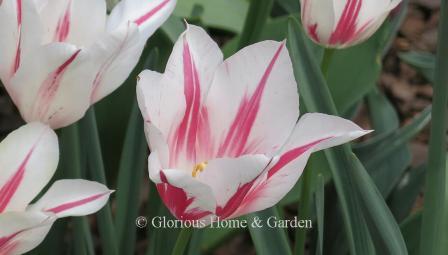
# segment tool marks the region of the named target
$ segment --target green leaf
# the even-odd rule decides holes
[[[249,6],[248,1],[242,0],[182,0],[177,2],[177,5],[174,14],[180,17],[192,18],[197,18],[193,10],[199,6],[201,7],[200,19],[203,24],[209,27],[226,30],[236,33],[241,33]]]
[[[325,192],[325,177],[322,175],[318,175],[317,178],[317,188],[315,194],[315,201],[317,220],[318,230],[317,228],[318,235],[317,242],[316,255],[323,255],[323,247],[324,225],[324,214]]]
[[[313,177],[315,173],[310,171],[310,167],[314,166],[312,161],[309,161],[300,179],[302,189],[300,195],[301,193],[298,210],[300,218],[305,219],[309,219],[311,213],[312,195],[311,188]],[[295,231],[295,237],[294,254],[301,255],[305,254],[305,245],[307,234],[307,229],[297,228]]]
[[[409,165],[411,160],[409,150],[407,147],[408,142],[426,126],[430,120],[430,107],[428,107],[408,125],[402,128],[378,137],[371,139],[364,144],[356,147],[355,151],[368,170],[381,193],[386,197],[389,195],[393,188],[399,181],[404,172]]]
[[[258,41],[261,35],[265,25],[270,15],[273,3],[273,0],[251,0],[247,16],[244,25],[243,31],[242,31],[239,43],[239,49],[254,43]]]
[[[212,250],[220,245],[230,238],[236,235],[241,232],[242,232],[242,229],[238,228],[207,228],[203,230],[203,238],[201,244],[202,250],[206,252],[206,254],[209,254]]]
[[[263,227],[257,228],[252,227],[251,224],[256,218],[260,220],[262,224],[266,224],[267,220],[271,217],[277,217],[275,218],[280,219],[279,213],[276,207],[272,207],[262,211],[253,213],[247,216],[248,224],[248,228],[254,244],[257,255],[270,255],[274,254],[291,255],[291,251],[285,231],[281,228],[271,228],[264,225]]]
[[[289,13],[299,12],[300,10],[300,1],[294,0],[276,0],[279,5],[286,11]]]
[[[62,129],[60,137],[61,143],[64,145],[63,152],[66,153],[63,157],[66,164],[64,164],[64,174],[65,178],[70,179],[83,179],[80,153],[80,144],[78,124],[76,123]],[[84,217],[79,217],[72,220],[73,226],[73,251],[75,255],[91,254],[87,252],[92,250],[92,238],[89,227],[87,223],[85,215]]]
[[[398,184],[392,192],[388,200],[389,207],[391,211],[394,215],[398,222],[400,222],[408,216],[414,206],[415,202],[423,187],[424,181],[424,176],[426,171],[427,165],[423,165],[409,171],[403,176]]]
[[[120,254],[130,254],[134,252],[136,240],[136,234],[135,219],[137,218],[140,204],[140,194],[142,182],[146,167],[147,159],[147,146],[145,136],[143,129],[143,121],[135,98],[134,103],[129,119],[122,154],[120,160],[118,182],[117,180],[116,219],[117,241],[119,245]],[[158,63],[158,50],[156,49],[151,51],[144,65],[147,68],[154,68]]]
[[[399,55],[400,59],[414,67],[418,69],[424,76],[428,81],[433,82],[434,82],[435,67],[436,59],[435,55],[425,52],[420,52],[412,51],[410,52],[400,53]]]
[[[314,112],[319,112],[331,114],[337,114],[336,108],[329,92],[324,78],[320,70],[319,65],[315,62],[315,58],[305,41],[307,40],[300,24],[293,18],[289,21],[288,32],[288,45],[290,54],[292,58],[295,76],[299,84],[299,90],[304,103],[309,111]],[[350,172],[346,171],[348,163],[340,160],[348,157],[340,149],[332,149],[325,152],[328,160],[338,195],[342,212],[343,219],[349,247],[352,254],[373,254],[372,246],[368,230],[365,224],[362,212],[361,213],[356,187]]]
[[[146,253],[147,255],[170,254],[176,242],[179,233],[179,229],[175,228],[165,228],[161,227],[163,228],[158,228],[151,232],[149,236],[150,242],[149,248]],[[175,219],[163,204],[159,209],[157,216],[163,218],[164,218],[168,221]]]
[[[397,113],[395,109],[389,100],[382,94],[376,86],[366,97],[370,116],[372,123],[375,136],[391,132],[399,128],[399,118]]]
[[[349,48],[335,51],[333,56],[329,64],[329,68],[327,74],[328,86],[337,108],[339,112],[343,113],[364,97],[375,85],[381,69],[381,56],[382,48],[379,41],[382,36],[381,31],[379,31],[365,43]]]
[[[406,243],[409,254],[410,255],[415,255],[419,254],[420,250],[421,229],[422,217],[422,213],[420,210],[419,212],[415,213],[407,218],[400,226],[404,238]]]
[[[84,118],[80,120],[79,125],[80,135],[82,143],[82,156],[85,157],[86,165],[90,179],[101,183],[107,185],[107,184],[100,143],[96,120],[93,105],[87,112]],[[106,254],[115,255],[119,255],[117,244],[116,242],[115,229],[109,202],[96,214],[97,217],[102,247],[102,252]]]
[[[146,167],[147,149],[146,141],[143,129],[143,122],[136,102],[130,116],[129,124],[124,144],[122,156],[120,162],[119,172],[116,196],[116,202],[117,206],[116,219],[117,240],[120,248],[120,254],[133,254],[136,241],[136,233],[135,220],[138,215],[138,211],[140,203],[140,194],[142,182]]]
[[[174,255],[183,255],[190,240],[190,238],[193,232],[193,228],[182,228],[179,234],[176,242],[172,252],[171,254]]]
[[[448,245],[445,244],[448,239],[448,160],[446,143],[448,123],[448,57],[448,47],[445,46],[448,42],[448,33],[446,33],[448,26],[448,2],[445,0],[442,3],[441,14],[442,12],[441,24],[439,31],[439,42],[434,89],[433,107],[431,129],[429,144],[429,149],[428,168],[426,173],[425,200],[423,211],[420,250],[420,254],[428,254],[441,255],[448,254]]]
[[[384,254],[408,254],[407,252],[406,245],[404,241],[399,228],[393,216],[387,207],[387,206],[380,193],[371,180],[369,176],[361,163],[353,153],[351,159],[353,170],[355,183],[357,184],[360,195],[364,203],[362,203],[366,218],[374,234],[372,236],[375,241],[376,239],[376,248]]]

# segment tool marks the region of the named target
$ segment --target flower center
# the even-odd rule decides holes
[[[202,162],[201,162],[197,164],[193,167],[192,176],[192,177],[196,177],[198,174],[198,173],[203,171],[207,166],[208,162],[206,161]]]

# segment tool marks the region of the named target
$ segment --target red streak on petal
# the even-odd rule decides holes
[[[211,214],[211,212],[202,210],[198,208],[194,208],[187,211],[188,207],[194,202],[195,198],[193,197],[188,198],[187,193],[182,189],[174,186],[169,183],[164,173],[161,170],[160,175],[161,183],[157,184],[157,189],[163,201],[173,215],[177,218],[181,220],[197,220],[201,219],[206,216]]]
[[[251,189],[254,183],[257,179],[256,177],[254,180],[245,184],[240,186],[234,194],[227,202],[223,207],[219,206],[217,206],[216,211],[216,215],[220,217],[220,219],[225,219],[232,215],[240,206],[243,200],[244,200]]]
[[[251,98],[245,96],[241,102],[237,113],[232,123],[224,141],[220,147],[218,153],[218,157],[228,156],[235,157],[240,156],[245,149],[246,144],[260,107],[260,104],[263,93],[270,75],[281,52],[285,45],[283,42],[276,51]]]
[[[164,1],[158,5],[153,9],[152,9],[147,13],[135,20],[134,23],[135,23],[139,26],[146,22],[147,21],[154,15],[158,12],[166,5],[170,2],[170,0],[166,0]]]
[[[17,8],[17,22],[19,27],[21,26],[22,22],[22,0],[16,0]]]
[[[320,41],[317,33],[317,26],[319,25],[316,24],[308,26],[308,32],[310,36],[314,41],[318,42]]]
[[[82,199],[66,203],[60,205],[50,209],[46,209],[45,211],[50,212],[57,214],[71,209],[77,207],[87,204],[96,200],[110,193],[111,192],[107,192],[99,194],[98,194]]]
[[[183,58],[184,80],[184,93],[186,104],[185,112],[183,118],[174,135],[173,146],[170,146],[175,150],[173,157],[176,159],[185,146],[187,158],[193,162],[196,162],[196,142],[200,116],[201,92],[199,76],[187,40],[184,38],[183,47]]]
[[[27,164],[34,150],[34,145],[27,154],[17,170],[3,186],[0,190],[0,213],[4,212],[4,211],[10,202],[15,193],[19,187],[23,179],[25,172]]]
[[[66,60],[63,64],[59,66],[56,70],[49,74],[42,84],[39,89],[38,95],[35,107],[31,110],[38,111],[39,117],[44,117],[47,113],[60,85],[60,83],[66,70],[73,62],[81,51],[80,48]]]
[[[16,48],[14,60],[12,64],[10,77],[12,77],[17,71],[20,65],[21,57],[21,38],[22,18],[22,0],[16,0],[17,8],[17,22],[18,28],[17,26],[18,34],[18,40]]]
[[[297,158],[310,149],[321,142],[331,138],[332,137],[328,137],[328,138],[321,139],[310,143],[306,145],[292,149],[288,151],[282,155],[280,157],[276,164],[269,169],[268,174],[268,179],[270,178],[286,165]]]
[[[357,29],[356,29],[358,17],[361,9],[362,4],[362,0],[348,0],[344,8],[343,12],[335,29],[331,35],[329,41],[330,44],[344,44],[348,43],[353,40],[357,33]]]
[[[5,237],[0,238],[0,255],[8,255],[13,254],[13,252],[18,245],[18,242],[13,242],[13,239],[18,235],[24,231],[20,231]]]
[[[70,0],[63,16],[59,18],[58,24],[55,33],[54,37],[54,41],[59,42],[64,42],[67,38],[69,34],[70,30],[71,16],[71,2]]]

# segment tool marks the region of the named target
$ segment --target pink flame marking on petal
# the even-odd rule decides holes
[[[243,152],[257,115],[259,110],[262,96],[268,80],[276,62],[281,52],[285,45],[283,42],[275,53],[263,75],[256,89],[251,98],[245,96],[241,102],[237,113],[232,123],[224,141],[220,147],[218,153],[218,157],[221,157],[225,155],[229,155],[233,157],[237,157]]]
[[[26,167],[32,154],[34,150],[34,145],[30,150],[25,157],[25,158],[21,163],[19,167],[13,175],[3,186],[0,190],[0,213],[4,212],[4,211],[10,202],[15,193],[19,187],[22,181],[25,174]]]
[[[310,36],[314,41],[318,42],[320,41],[319,37],[317,33],[317,27],[318,25],[316,24],[312,24],[314,25],[310,25],[307,27],[308,31],[308,32]]]
[[[135,20],[134,23],[135,23],[139,26],[146,22],[147,21],[158,12],[166,5],[172,0],[166,0],[164,1],[158,5],[153,9],[152,9],[147,13],[140,17]]]
[[[59,18],[53,41],[58,42],[64,42],[67,38],[69,34],[70,30],[71,22],[71,1],[72,0],[68,1],[68,4],[63,16]]]
[[[33,111],[38,111],[41,118],[46,115],[52,102],[52,101],[56,94],[59,87],[64,74],[67,69],[73,62],[81,51],[79,48],[75,53],[70,56],[63,64],[59,66],[56,70],[49,74],[42,84],[39,89],[35,107],[32,108]]]
[[[19,27],[21,26],[22,22],[22,0],[16,0],[17,8],[17,22]]]
[[[174,135],[172,148],[175,148],[173,157],[177,158],[179,154],[186,144],[186,148],[187,158],[193,162],[196,160],[196,144],[197,134],[200,116],[201,93],[199,75],[192,56],[190,50],[187,40],[184,37],[183,48],[183,58],[184,80],[184,93],[186,104],[184,116]]]
[[[25,230],[23,230],[10,235],[5,237],[1,237],[0,240],[0,255],[7,255],[12,254],[13,250],[14,251],[18,244],[18,242],[13,242],[13,239],[24,231]]]
[[[235,216],[234,214],[237,209],[239,210],[237,215],[240,215],[245,212],[245,206],[250,205],[253,201],[257,200],[260,196],[264,196],[260,193],[265,189],[269,179],[281,169],[286,165],[295,159],[314,146],[332,137],[328,137],[308,144],[303,146],[292,149],[282,155],[277,163],[269,169],[265,180],[254,186],[253,183],[255,180],[252,183],[249,188],[243,186],[241,190],[245,196],[239,195],[238,200],[234,198],[233,202],[236,203],[231,208],[237,208],[232,211],[227,212],[227,217],[231,216]],[[236,194],[233,196],[237,196]]]
[[[343,12],[335,29],[331,35],[329,41],[330,44],[344,44],[350,42],[356,34],[357,29],[356,29],[358,17],[361,9],[362,4],[362,0],[348,0],[344,8]]]
[[[57,214],[74,208],[77,207],[87,204],[107,195],[111,193],[110,192],[107,192],[103,193],[90,196],[86,198],[70,202],[65,203],[55,207],[48,209],[44,210],[47,212],[51,212]]]
[[[14,60],[12,64],[11,71],[11,77],[16,73],[20,65],[21,59],[21,41],[22,35],[21,37],[22,31],[22,0],[16,0],[17,8],[17,22],[18,28],[17,26],[18,34],[18,40],[16,48]]]
[[[286,165],[297,158],[310,149],[316,145],[322,142],[331,138],[333,137],[327,137],[329,138],[324,138],[310,143],[306,145],[292,149],[282,154],[276,164],[269,169],[268,174],[268,179],[270,178]]]
[[[247,183],[240,186],[239,186],[237,190],[227,202],[224,206],[217,206],[216,209],[216,215],[220,217],[221,219],[225,219],[232,215],[240,206],[242,202],[248,194],[257,178],[255,178],[255,179]]]
[[[169,209],[172,214],[177,218],[181,220],[197,220],[201,219],[206,216],[212,214],[211,212],[202,210],[198,208],[188,209],[189,206],[194,202],[195,198],[193,197],[188,198],[187,193],[182,189],[174,186],[169,183],[164,173],[160,170],[160,178],[162,183],[157,184],[157,189],[161,197],[165,204]]]

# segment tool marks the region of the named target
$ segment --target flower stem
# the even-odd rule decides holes
[[[188,243],[193,232],[193,228],[183,228],[179,234],[173,250],[172,253],[172,255],[183,255],[186,249]]]
[[[328,78],[328,70],[332,59],[335,52],[335,49],[329,48],[325,48],[323,58],[321,65],[321,69],[324,77],[327,78]]]

